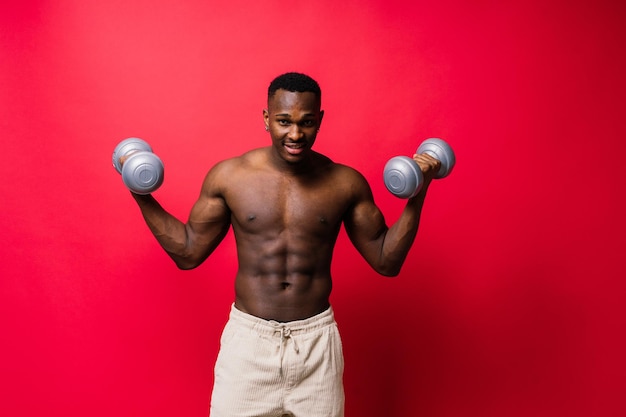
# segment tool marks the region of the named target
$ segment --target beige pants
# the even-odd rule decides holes
[[[242,312],[233,306],[221,338],[221,346],[215,367],[215,380],[212,396],[210,417],[280,417],[284,416],[305,417],[344,417],[343,362],[342,346],[332,308],[309,319],[284,323],[264,320]]]

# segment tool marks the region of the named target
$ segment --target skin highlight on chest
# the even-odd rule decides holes
[[[320,173],[307,177],[290,177],[269,169],[265,166],[246,178],[246,186],[228,200],[234,219],[244,230],[251,232],[266,232],[271,231],[275,233],[285,230],[307,230],[316,233],[327,233],[340,223],[342,216],[342,212],[346,210],[345,197],[336,188],[327,186],[329,173]]]
[[[267,230],[273,229],[278,230],[292,230],[292,226],[297,226],[305,229],[322,231],[332,226],[333,223],[338,223],[341,217],[339,208],[328,204],[322,205],[315,199],[293,199],[283,200],[277,205],[277,199],[265,197],[257,200],[255,204],[249,206],[244,209],[242,219],[245,226],[252,229],[259,228]]]

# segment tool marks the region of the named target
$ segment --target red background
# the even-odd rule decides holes
[[[381,278],[367,267],[342,232],[335,251],[333,303],[343,336],[346,364],[347,416],[623,416],[625,373],[624,251],[626,242],[624,191],[625,109],[624,5],[615,1],[335,1],[28,1],[0,5],[0,130],[3,158],[0,170],[2,244],[0,248],[0,416],[206,416],[218,341],[232,298],[236,256],[231,234],[206,263],[194,271],[179,271],[158,246],[109,160],[115,144],[129,135],[147,139],[166,164],[166,182],[155,196],[175,215],[185,220],[206,172],[217,161],[269,143],[262,119],[267,85],[274,76],[291,69],[308,73],[322,84],[326,114],[316,147],[335,160],[355,167],[367,177],[389,222],[396,218],[404,202],[388,194],[382,183],[382,166],[392,155],[411,154],[425,137],[443,137],[455,148],[458,163],[451,176],[431,186],[420,234],[399,278]]]

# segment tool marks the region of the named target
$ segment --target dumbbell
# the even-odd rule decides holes
[[[422,172],[414,159],[406,156],[397,156],[390,159],[386,164],[384,168],[384,182],[387,188],[391,193],[400,198],[410,198],[415,196],[421,189],[424,181]],[[428,154],[441,162],[441,167],[434,177],[437,179],[443,178],[450,174],[455,164],[455,156],[451,147],[444,140],[437,138],[430,138],[421,143],[416,152],[418,154]]]
[[[143,195],[151,193],[160,187],[163,182],[164,176],[164,167],[162,162],[157,155],[152,152],[152,149],[148,143],[141,139],[132,137],[124,140],[119,143],[114,150],[112,156],[112,163],[116,170],[122,175],[122,179],[127,188],[133,193]],[[120,159],[126,157],[122,164]]]

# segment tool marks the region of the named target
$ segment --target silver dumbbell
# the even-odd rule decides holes
[[[393,194],[401,198],[410,198],[415,196],[419,192],[423,185],[423,175],[418,165],[412,158],[405,156],[397,156],[390,159],[384,167],[384,182],[388,190]],[[453,150],[446,142],[441,139],[435,138],[430,138],[421,143],[416,152],[418,154],[428,154],[440,161],[441,165],[440,169],[434,177],[438,179],[443,178],[450,174],[455,164],[455,156]]]
[[[162,162],[157,155],[152,152],[152,149],[148,143],[141,139],[132,137],[125,139],[118,144],[114,150],[112,156],[112,163],[116,170],[122,175],[122,179],[127,188],[134,193],[143,195],[152,193],[162,185],[164,178],[164,167]],[[126,160],[121,161],[122,157]]]

